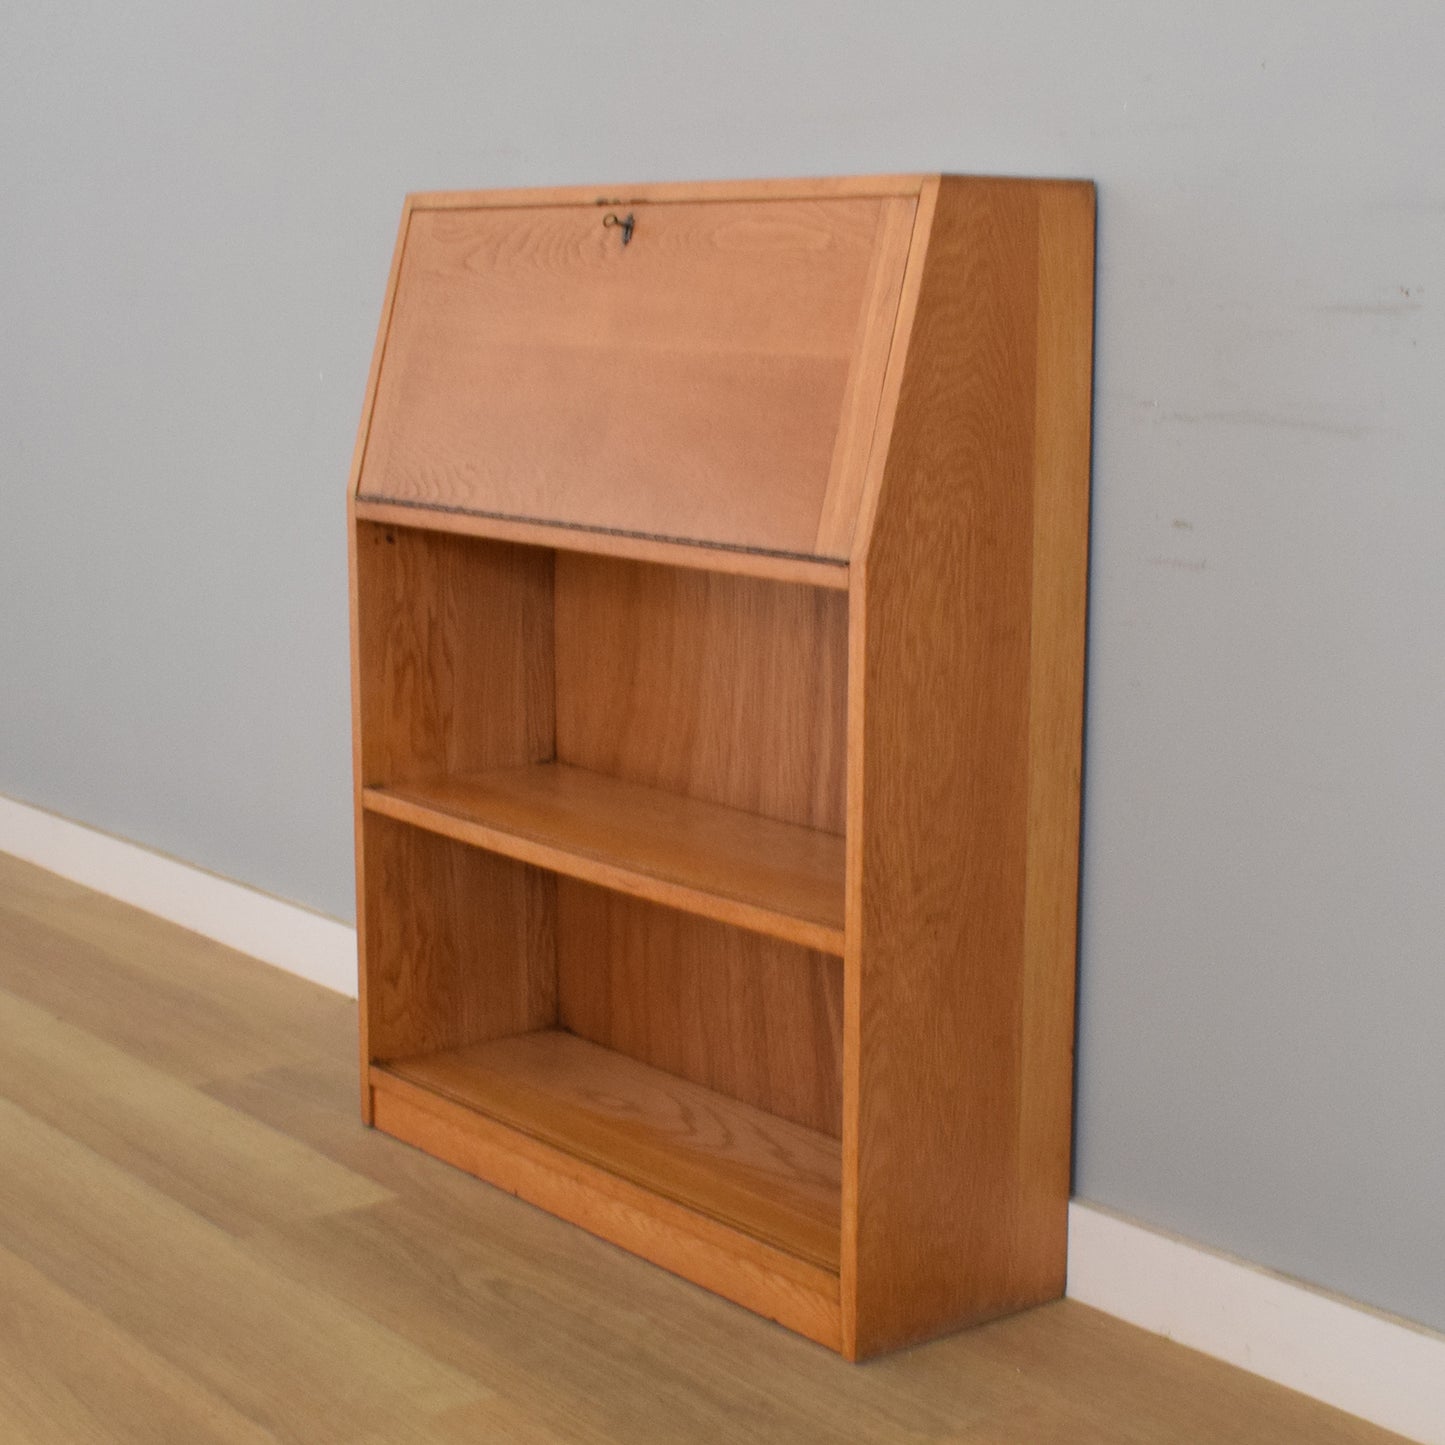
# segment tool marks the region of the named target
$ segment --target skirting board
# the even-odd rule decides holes
[[[0,850],[352,998],[357,994],[356,931],[347,924],[127,841],[0,795]]]
[[[1070,1205],[1068,1296],[1088,1305],[1428,1445],[1445,1445],[1445,1337],[1076,1200]],[[109,835],[0,796],[0,849],[352,998],[356,992],[356,930],[338,921]]]
[[[1427,1445],[1445,1445],[1445,1336],[1246,1262],[1138,1224],[1077,1199],[1070,1204],[1067,1296]]]

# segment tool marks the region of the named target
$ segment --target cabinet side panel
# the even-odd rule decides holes
[[[384,1061],[431,1053],[554,1025],[556,1016],[555,881],[552,875],[372,813],[364,821],[367,862],[367,1034],[370,1059]]]
[[[367,1035],[367,1000],[365,924],[366,881],[362,795],[364,783],[361,740],[361,665],[356,521],[354,498],[348,494],[347,507],[350,680],[353,799],[353,846],[356,898],[357,964],[359,1020],[358,1037],[360,1111],[363,1123],[370,1125],[373,1121],[373,1098],[369,1080],[369,1041]],[[358,439],[358,451],[364,443]]]
[[[412,199],[408,198],[404,204],[393,254],[366,385],[348,484],[348,499],[353,501],[357,493],[369,435],[377,387],[392,319],[398,282],[403,263],[413,207]]]
[[[1056,1086],[1069,1060],[1049,1057],[1071,1023],[1073,958],[1056,931],[1034,929],[1039,954],[1026,962],[1031,800],[1031,635],[1040,360],[1040,185],[949,178],[940,188],[890,450],[854,617],[853,662],[862,691],[850,744],[858,753],[850,823],[859,829],[857,935],[850,940],[850,966],[857,970],[856,1145],[844,1167],[856,1169],[856,1246],[843,1263],[845,1346],[853,1356],[873,1353],[1059,1293],[1064,1259],[1054,1243],[1066,1206],[1038,1140],[1068,1133],[1068,1096]],[[1036,875],[1036,886],[1063,886],[1061,867]]]
[[[556,688],[558,761],[798,824],[843,832],[847,647],[847,594],[829,589],[560,552],[556,559]]]
[[[837,1138],[840,1132],[842,963],[835,957],[559,877],[557,933],[560,1023],[575,1034],[638,1060]]]
[[[1070,1179],[1082,752],[1089,515],[1095,200],[1092,187],[1060,184],[1040,190],[1039,274],[1030,707],[1029,837],[1025,903],[1023,1040],[1017,1269],[1021,1286],[1039,1294],[1057,1292],[1065,1275]]]
[[[916,198],[892,198],[881,205],[873,259],[853,349],[839,430],[835,441],[830,473],[813,550],[820,556],[848,557],[857,519],[891,346],[898,318],[900,297],[918,207]]]
[[[361,734],[361,664],[357,546],[355,498],[365,454],[375,396],[412,209],[410,199],[403,207],[359,421],[347,491],[348,567],[350,633],[354,854],[357,904],[359,1031],[359,1082],[363,1123],[372,1123],[372,1095],[368,1077],[369,1049],[366,1025],[365,916],[366,881],[362,800],[363,776]]]
[[[356,531],[361,785],[384,785],[550,759],[553,750],[552,557],[550,550],[363,522]]]
[[[362,812],[360,789],[549,759],[553,749],[552,554],[549,550],[363,522],[353,532],[354,643],[362,1063],[464,1044],[549,1023],[555,1014],[555,952],[552,941],[551,880],[540,875],[523,885],[524,870]]]

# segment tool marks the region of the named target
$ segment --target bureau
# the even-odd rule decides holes
[[[349,492],[362,1107],[367,1122],[855,1359],[1062,1293],[1069,1167],[1091,382],[1093,191],[1087,183],[904,176],[413,195],[406,201],[363,412]]]

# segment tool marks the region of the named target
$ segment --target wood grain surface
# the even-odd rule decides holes
[[[1091,187],[1058,185],[1039,190],[1036,410],[1032,461],[1034,516],[1030,657],[1028,828],[1021,988],[1025,1002],[1020,1034],[1019,1191],[1015,1235],[1019,1282],[1033,1294],[1054,1293],[1066,1269],[1067,1239],[1062,1216],[1070,1185],[1073,1105],[1073,1058],[1079,882],[1085,649],[1088,575],[1095,198]]]
[[[18,1063],[0,1081],[0,1419],[9,1445],[470,1445],[481,1440],[520,1445],[631,1445],[640,1440],[900,1445],[1388,1445],[1399,1437],[1066,1300],[856,1369],[796,1335],[358,1123],[355,1110],[354,1003],[20,862],[0,856],[0,1000],[6,1052],[22,1045],[43,1076]],[[802,1274],[788,1281],[800,1302],[812,1295]]]
[[[543,761],[553,754],[552,553],[548,550],[363,522],[356,540],[361,780],[367,786]]]
[[[670,541],[558,524],[527,522],[419,505],[360,500],[350,505],[355,520],[580,552],[585,554],[618,557],[704,571],[803,583],[845,592],[849,586],[847,560],[788,556],[681,541]]]
[[[857,495],[841,472],[863,465],[890,328],[883,313],[896,291],[905,248],[898,217],[912,208],[908,200],[855,197],[750,201],[411,210],[356,495],[369,500],[430,504],[523,521],[549,521],[664,538],[699,540],[786,554],[812,552],[829,490]]]
[[[841,559],[849,555],[875,433],[886,368],[891,352],[907,261],[913,240],[917,203],[912,197],[886,200],[881,207],[877,240],[853,348],[853,357],[826,490],[812,550],[820,556]]]
[[[362,522],[355,525],[352,559],[357,878],[362,1071],[372,1058],[467,1042],[550,1022],[555,1009],[550,879],[364,814],[364,786],[526,763],[551,756],[554,744],[552,553],[542,549]],[[362,1089],[363,1115],[370,1110],[370,1093]]]
[[[369,424],[370,401],[382,342],[380,338],[356,449],[352,481],[347,500],[348,600],[352,790],[352,855],[355,883],[357,942],[357,987],[360,1020],[357,1039],[359,1098],[362,1119],[369,1125],[372,1121],[372,1096],[368,1081],[370,1050],[366,1024],[368,1012],[367,948],[364,899],[368,896],[365,864],[363,791],[367,781],[363,752],[362,718],[363,708],[363,654],[361,642],[361,585],[359,559],[360,526],[355,513],[355,479],[360,463],[366,428]],[[376,654],[367,652],[369,665]],[[384,339],[386,320],[384,316],[382,335]]]
[[[550,1025],[556,1017],[555,880],[549,873],[375,814],[365,817],[368,890],[364,903],[367,919],[367,1045],[370,1059],[387,1059],[448,1048]]]
[[[362,648],[360,544],[364,535],[369,540],[377,534],[363,531],[358,525],[356,496],[369,433],[379,375],[391,319],[411,209],[410,200],[403,206],[354,446],[347,495],[348,588],[353,792],[353,856],[358,901],[366,896],[362,791],[366,779],[362,743],[363,677],[370,682],[375,662],[375,630],[365,655]],[[358,907],[358,990],[362,1023],[358,1036],[360,1098],[363,1117],[370,1123],[371,1094],[365,1082],[369,1057],[365,1023],[367,987],[364,908]]]
[[[837,1141],[563,1032],[553,1029],[393,1062],[373,1072],[404,1079],[625,1179],[817,1265],[837,1269],[839,1158]]]
[[[366,809],[560,873],[841,956],[843,948],[843,844],[837,835],[785,823],[554,762],[366,790]]]
[[[840,1345],[837,1273],[678,1202],[664,1194],[493,1119],[429,1087],[420,1087],[398,1074],[379,1069],[373,1072],[377,1128],[571,1223],[835,1350]]]
[[[814,1264],[838,1269],[838,1144],[836,1140],[563,1032],[554,1029],[393,1062],[378,1068],[526,1134]]]
[[[709,180],[692,182],[661,181],[605,183],[594,185],[412,193],[407,199],[407,209],[472,209],[480,207],[502,207],[615,205],[629,201],[676,202],[744,202],[758,200],[834,199],[876,196],[912,197],[929,178],[923,175],[891,174],[883,175]]]
[[[840,959],[561,878],[556,889],[559,1021],[572,1032],[653,1066],[837,1138],[841,1130],[842,963]]]
[[[560,762],[840,835],[843,829],[847,656],[847,598],[841,593],[802,586],[558,552],[555,565],[556,755]]]
[[[853,613],[852,828],[856,828],[852,1038],[845,1045],[856,1074],[856,1120],[845,1124],[845,1198],[857,1211],[843,1238],[844,1348],[859,1357],[1063,1292],[1073,982],[1072,932],[1042,922],[1070,914],[1076,895],[1076,861],[1059,850],[1078,804],[1068,769],[1077,767],[1081,701],[1076,660],[1085,602],[1079,548],[1088,457],[1077,449],[1081,384],[1040,393],[1041,330],[1076,369],[1087,355],[1092,268],[1054,259],[1042,293],[1040,186],[944,178],[939,189],[887,458]],[[1092,192],[1080,185],[1048,213],[1061,247],[1086,259],[1092,231]],[[1036,545],[1054,567],[1046,629],[1031,652]],[[1033,957],[1024,957],[1030,859],[1035,860]],[[1056,419],[1062,434],[1050,442],[1038,438]],[[1036,484],[1037,464],[1058,472]]]

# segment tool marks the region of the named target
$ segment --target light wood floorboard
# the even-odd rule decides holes
[[[22,1445],[104,1442],[344,1445],[631,1445],[635,1442],[858,1442],[862,1445],[1380,1445],[1399,1437],[1068,1301],[858,1367],[360,1125],[356,1112],[354,1004],[160,921],[0,854],[0,1439]]]

